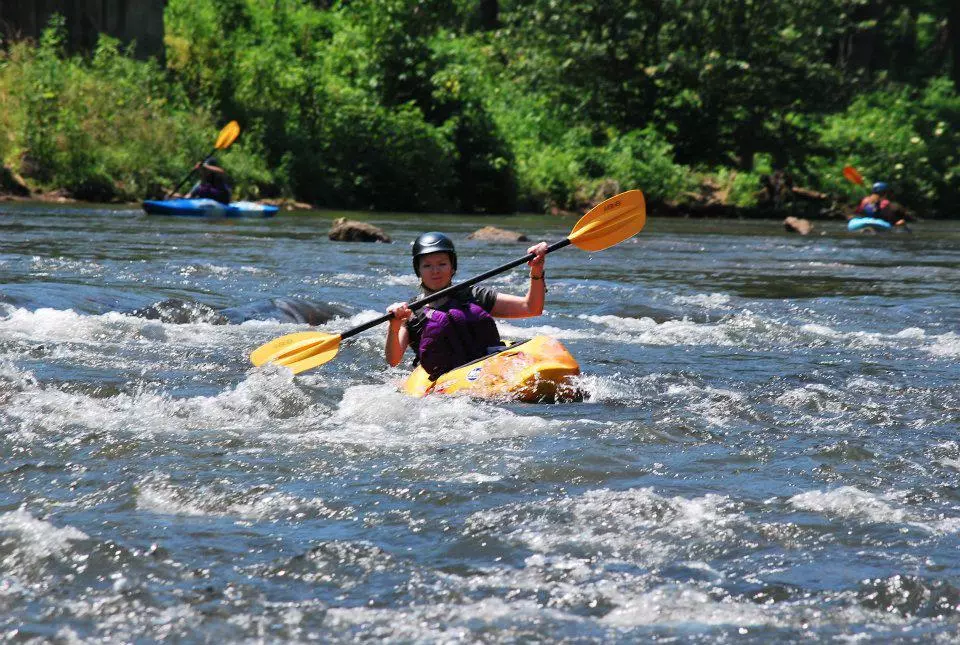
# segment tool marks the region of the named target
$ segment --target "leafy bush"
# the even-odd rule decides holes
[[[604,160],[605,176],[615,179],[624,187],[641,187],[649,197],[655,199],[677,199],[690,185],[688,170],[674,162],[672,145],[653,128],[649,126],[641,130],[634,130],[614,138],[604,147],[602,156]]]
[[[133,60],[114,39],[102,36],[91,60],[63,53],[64,22],[56,17],[36,47],[21,42],[2,55],[0,82],[8,122],[18,125],[9,135],[13,142],[5,151],[4,164],[18,171],[38,189],[63,188],[79,198],[102,200],[137,199],[170,186],[208,150],[217,133],[210,113],[190,109],[183,97],[170,87],[156,63]],[[254,156],[244,154],[239,148],[230,154],[244,162],[252,174],[238,176],[241,185],[253,175],[265,178]]]
[[[411,105],[390,109],[368,102],[362,94],[345,92],[327,97],[316,134],[290,156],[291,185],[298,196],[322,206],[401,211],[455,211],[457,203],[455,192],[455,152],[447,131],[427,124],[419,110]]]
[[[881,4],[837,0],[673,3],[597,2],[429,0],[167,0],[165,18],[166,69],[130,58],[116,41],[104,37],[91,57],[68,56],[63,50],[63,21],[55,22],[36,45],[16,43],[0,55],[0,156],[37,188],[62,188],[91,199],[139,198],[170,186],[209,148],[218,124],[236,118],[243,127],[242,139],[221,157],[241,196],[288,195],[330,207],[487,212],[579,206],[601,186],[641,187],[652,199],[685,201],[700,172],[734,205],[753,207],[760,175],[773,169],[791,171],[798,183],[855,199],[863,192],[842,178],[840,168],[850,162],[871,180],[889,179],[906,205],[925,211],[949,212],[960,195],[960,97],[944,74],[951,71],[940,36],[950,20],[943,3]],[[886,47],[865,46],[874,37]]]

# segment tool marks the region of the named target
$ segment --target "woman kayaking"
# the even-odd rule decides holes
[[[488,354],[492,349],[503,346],[494,318],[526,318],[542,314],[545,296],[545,255],[549,246],[545,241],[529,248],[527,252],[537,255],[530,262],[530,281],[527,294],[523,297],[499,293],[487,287],[467,287],[416,312],[409,310],[406,302],[392,304],[386,311],[392,313],[386,338],[385,355],[387,363],[392,366],[398,366],[407,347],[411,345],[415,354],[415,364],[419,362],[433,379],[458,366]],[[457,256],[453,242],[443,233],[429,232],[418,236],[412,249],[414,271],[421,281],[421,296],[425,296],[450,286],[457,267]]]
[[[198,199],[205,198],[212,199],[224,204],[229,204],[232,196],[232,190],[227,181],[226,171],[218,165],[216,158],[210,157],[195,166],[200,174],[200,180],[185,197]]]

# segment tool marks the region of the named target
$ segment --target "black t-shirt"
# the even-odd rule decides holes
[[[440,311],[447,311],[453,303],[464,304],[471,301],[475,302],[489,314],[496,303],[498,293],[493,288],[473,286],[465,289],[459,289],[448,296],[427,306]],[[414,364],[418,363],[416,355],[420,344],[422,332],[428,319],[421,308],[405,323],[409,334],[409,344],[415,353]],[[418,299],[427,295],[421,292]]]

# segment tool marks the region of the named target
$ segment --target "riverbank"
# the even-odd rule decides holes
[[[80,199],[69,196],[68,191],[60,190],[24,194],[20,193],[8,193],[0,192],[0,202],[36,203],[93,205],[106,203],[134,207],[141,206],[141,201],[112,201],[104,202]],[[256,200],[260,203],[276,206],[284,211],[291,212],[316,210],[316,206],[291,199],[279,198]],[[179,193],[170,197],[183,197]]]
[[[854,206],[820,193],[815,200],[809,198],[809,190],[805,199],[782,200],[777,203],[770,201],[756,207],[745,207],[723,201],[729,191],[707,190],[689,194],[691,201],[683,202],[647,198],[648,213],[655,217],[730,219],[763,219],[776,220],[791,216],[814,220],[827,220],[844,219]],[[140,206],[140,200],[103,200],[78,198],[64,188],[47,191],[32,191],[18,175],[4,168],[4,179],[0,186],[0,202],[33,202],[57,204],[110,204]],[[588,198],[581,198],[575,210],[548,204],[539,210],[531,209],[522,212],[541,212],[547,215],[570,217],[579,216],[608,197],[621,191],[618,183],[610,182]],[[269,198],[255,201],[276,206],[287,212],[318,210],[328,210],[332,206],[307,203],[289,198]],[[465,217],[482,217],[504,213],[460,213]]]
[[[732,205],[716,204],[680,204],[667,202],[651,201],[648,205],[648,215],[654,217],[686,218],[697,219],[738,219],[781,220],[788,216],[799,216],[813,220],[835,220],[844,219],[842,211],[826,211],[805,209],[798,215],[797,210],[789,207],[782,209],[745,208]],[[63,190],[40,193],[33,193],[26,196],[0,192],[0,202],[94,205],[105,203],[121,206],[140,207],[140,201],[125,201],[103,202],[79,199],[68,196]],[[259,203],[274,205],[286,212],[301,212],[331,209],[289,199],[262,199]],[[577,217],[589,210],[589,206],[583,212],[554,208],[543,215],[558,217]],[[462,213],[462,217],[481,219],[492,216],[499,216],[504,214],[492,214]]]

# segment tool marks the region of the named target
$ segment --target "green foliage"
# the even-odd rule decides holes
[[[173,51],[167,63],[199,103],[217,97],[211,104],[250,125],[275,173],[276,184],[302,198],[323,206],[396,210],[513,211],[515,195],[511,154],[498,137],[462,66],[458,66],[456,50],[443,51],[443,37],[437,35],[444,19],[457,22],[445,2],[421,0],[360,1],[349,3],[335,11],[321,12],[294,0],[276,3],[270,10],[253,0],[223,4],[202,1],[171,0],[167,10],[168,45]],[[228,21],[243,27],[233,31],[223,28]]]
[[[77,197],[101,200],[138,199],[168,186],[210,148],[217,133],[210,115],[190,109],[181,95],[167,86],[161,70],[152,63],[137,61],[128,56],[114,39],[102,36],[91,60],[67,55],[63,49],[64,25],[61,18],[54,19],[36,48],[19,43],[3,56],[0,74],[6,117],[17,125],[8,138],[15,142],[6,149],[3,161],[41,189],[63,188]],[[258,162],[236,150],[232,154],[254,169]]]
[[[457,211],[455,169],[451,162],[455,157],[455,151],[449,139],[449,133],[426,123],[418,109],[410,104],[392,110],[365,100],[362,95],[346,92],[336,96],[330,96],[316,136],[294,152],[290,158],[292,184],[297,195],[321,206],[401,211]]]
[[[634,130],[613,139],[602,149],[601,158],[603,163],[602,176],[616,178],[622,186],[642,186],[647,194],[654,199],[676,199],[684,191],[690,188],[687,170],[673,161],[673,146],[653,128],[649,126],[641,130]]]
[[[949,4],[930,0],[705,0],[698,2],[507,0],[354,0],[339,2],[299,0],[168,0],[165,17],[166,69],[130,58],[116,41],[105,38],[86,59],[64,51],[63,20],[51,24],[38,45],[15,44],[0,56],[0,156],[40,188],[63,188],[91,198],[139,198],[171,186],[210,146],[219,124],[237,118],[243,138],[221,157],[242,196],[285,195],[325,206],[418,211],[510,212],[516,209],[579,208],[603,186],[641,187],[651,200],[683,201],[702,182],[733,204],[752,209],[762,173],[789,171],[798,183],[855,199],[860,191],[841,177],[840,168],[850,162],[870,179],[887,178],[907,205],[928,212],[949,212],[960,195],[960,102],[953,83],[960,73],[951,67]]]
[[[837,33],[835,14],[823,10],[828,3],[746,2],[739,0],[709,0],[693,3],[643,3],[632,0],[558,3],[551,0],[504,2],[506,29],[502,34],[520,52],[511,70],[521,84],[552,96],[563,120],[610,125],[624,132],[652,125],[669,138],[682,162],[702,161],[748,165],[755,152],[767,151],[787,158],[794,147],[790,122],[780,116],[792,110],[824,110],[826,99],[841,92],[840,73],[825,60],[825,47]]]

